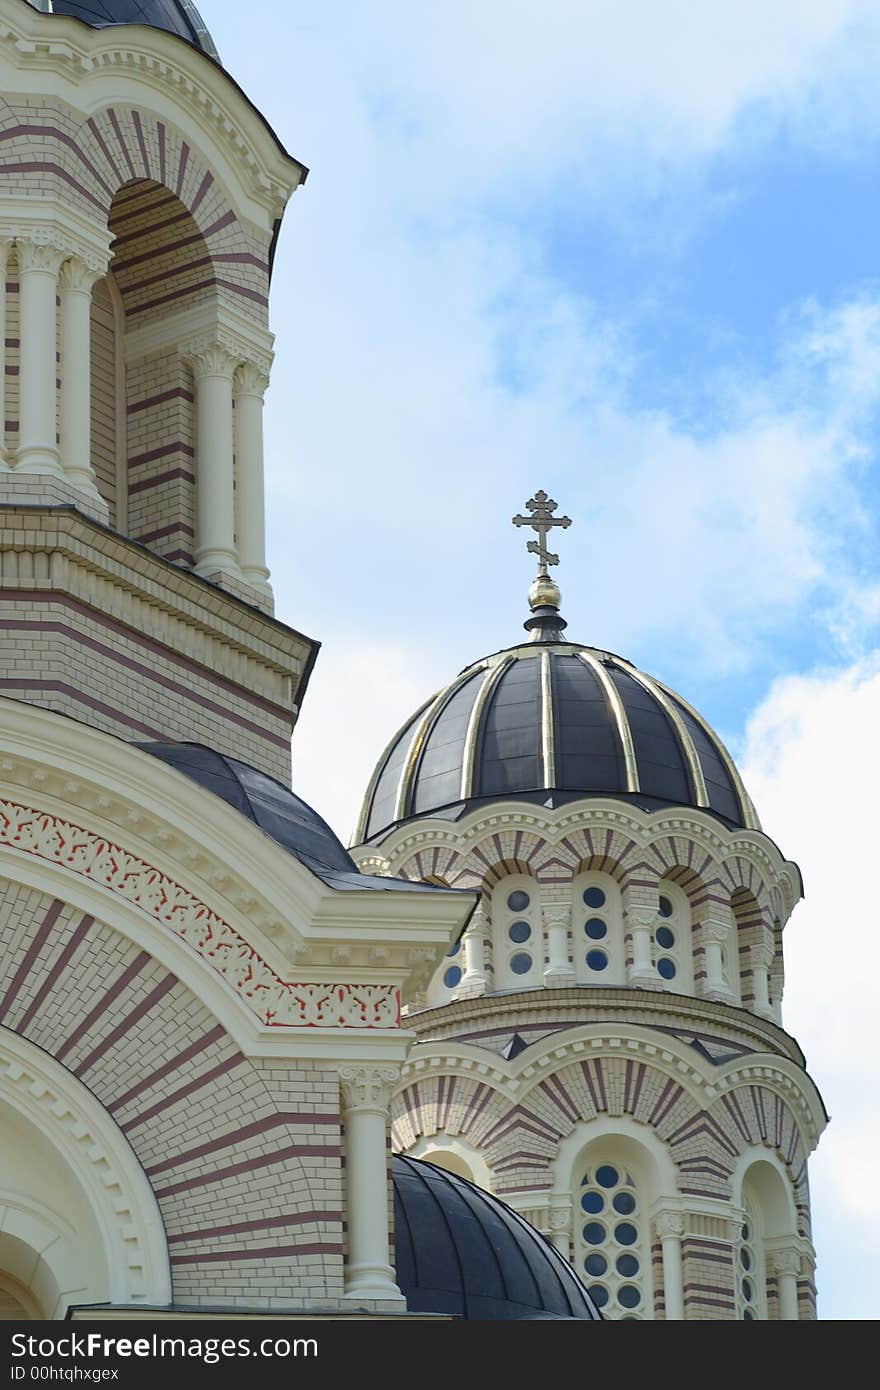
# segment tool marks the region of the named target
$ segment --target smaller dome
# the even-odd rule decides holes
[[[216,60],[219,56],[210,34],[198,10],[192,0],[51,0],[51,6],[42,0],[30,0],[35,9],[77,18],[95,29],[125,24],[135,24],[158,28],[177,35]]]
[[[164,762],[221,798],[256,824],[280,845],[291,852],[321,878],[336,874],[360,876],[352,859],[327,823],[306,803],[280,782],[250,765],[199,744],[155,742],[134,745]]]
[[[557,1319],[601,1320],[601,1316],[571,1266],[545,1238],[509,1207],[471,1182],[427,1162],[397,1154],[392,1166],[395,1207],[395,1255],[397,1280],[410,1312],[450,1314],[470,1321]]]

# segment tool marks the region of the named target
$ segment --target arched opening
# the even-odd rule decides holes
[[[632,1137],[621,1134],[605,1134],[585,1146],[572,1173],[572,1191],[574,1206],[574,1266],[603,1313],[610,1320],[645,1320],[653,1317],[653,1290],[650,1211],[657,1194],[657,1177],[651,1155]]]
[[[665,988],[680,993],[692,994],[694,989],[693,951],[690,901],[680,886],[667,877],[659,884],[659,910],[652,941],[652,955],[654,967]]]
[[[103,378],[105,400],[111,383],[125,376],[125,484],[116,501],[117,515],[125,515],[125,532],[171,560],[192,566],[196,532],[194,387],[192,372],[179,347],[193,332],[193,308],[216,301],[217,285],[211,253],[195,219],[174,191],[154,181],[142,179],[127,183],[114,195],[109,214],[113,258],[109,279],[117,292],[125,321],[121,344],[117,325],[113,372],[105,362]],[[105,304],[100,340],[105,349],[111,344]],[[105,450],[110,444],[109,424],[102,425]]]
[[[732,957],[728,979],[739,1001],[747,1008],[754,1007],[756,1001],[753,966],[753,948],[764,942],[765,936],[763,915],[760,905],[752,892],[740,887],[731,894],[731,908],[735,922],[735,936],[729,952]]]
[[[751,1161],[742,1176],[739,1195],[743,1218],[736,1245],[735,1289],[738,1315],[743,1320],[777,1319],[785,1314],[780,1311],[775,1262],[775,1258],[781,1251],[792,1252],[797,1239],[796,1209],[788,1180],[769,1158]]]
[[[611,874],[591,869],[576,876],[572,885],[572,935],[576,981],[580,984],[595,985],[621,985],[625,983],[625,968],[623,942],[623,923],[620,888]]]
[[[495,990],[533,988],[543,982],[544,946],[539,885],[526,874],[505,876],[493,889],[491,903],[493,979]]]

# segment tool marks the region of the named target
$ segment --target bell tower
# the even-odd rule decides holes
[[[213,44],[191,4],[164,5],[153,26],[115,23],[114,7],[1,0],[0,252],[5,270],[0,306],[0,376],[4,390],[0,443],[0,647],[4,656],[1,693],[65,713],[131,740],[173,738],[207,743],[286,780],[290,770],[289,737],[317,646],[273,619],[273,597],[265,561],[262,406],[273,360],[267,295],[273,250],[284,206],[306,175],[218,63]]]

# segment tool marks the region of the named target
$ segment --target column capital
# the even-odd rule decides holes
[[[663,1210],[656,1214],[654,1220],[657,1233],[660,1239],[674,1236],[679,1238],[684,1235],[686,1228],[685,1216],[679,1211]]]
[[[761,966],[767,969],[772,965],[775,953],[773,946],[765,941],[753,943],[750,948],[751,959],[753,966]]]
[[[207,337],[181,345],[181,355],[190,363],[197,381],[209,378],[220,378],[232,382],[238,362],[236,355],[222,342],[214,338]]]
[[[728,943],[731,923],[720,916],[706,917],[699,924],[703,942],[716,944],[720,946]]]
[[[90,293],[93,285],[101,276],[103,272],[101,269],[89,264],[81,256],[75,255],[69,257],[62,263],[59,274],[59,286],[62,291],[69,291]]]
[[[344,1066],[339,1068],[340,1088],[345,1111],[371,1111],[387,1113],[390,1103],[392,1087],[399,1081],[401,1073],[398,1067],[383,1065],[367,1066]]]
[[[25,273],[32,271],[57,274],[69,250],[56,239],[23,237],[16,236],[15,243],[20,272]]]
[[[627,925],[632,929],[652,930],[658,919],[658,906],[642,903],[633,903],[624,906],[624,918]]]
[[[550,1194],[548,1209],[548,1220],[550,1233],[570,1233],[573,1205],[570,1194],[557,1194]]]
[[[269,384],[269,377],[268,370],[264,370],[262,366],[250,361],[239,364],[235,371],[233,388],[235,396],[251,396],[261,400]]]
[[[801,1271],[801,1254],[799,1250],[791,1246],[768,1251],[769,1261],[773,1272],[779,1275],[798,1275]]]
[[[571,920],[571,903],[546,902],[541,905],[544,923],[547,927],[556,926],[568,928]]]

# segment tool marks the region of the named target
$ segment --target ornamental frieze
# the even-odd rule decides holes
[[[398,1028],[400,1023],[400,995],[395,985],[378,983],[301,983],[284,981],[247,940],[201,900],[151,864],[100,835],[47,812],[0,799],[0,844],[63,867],[140,908],[190,946],[238,995],[265,1026],[276,1027]]]

